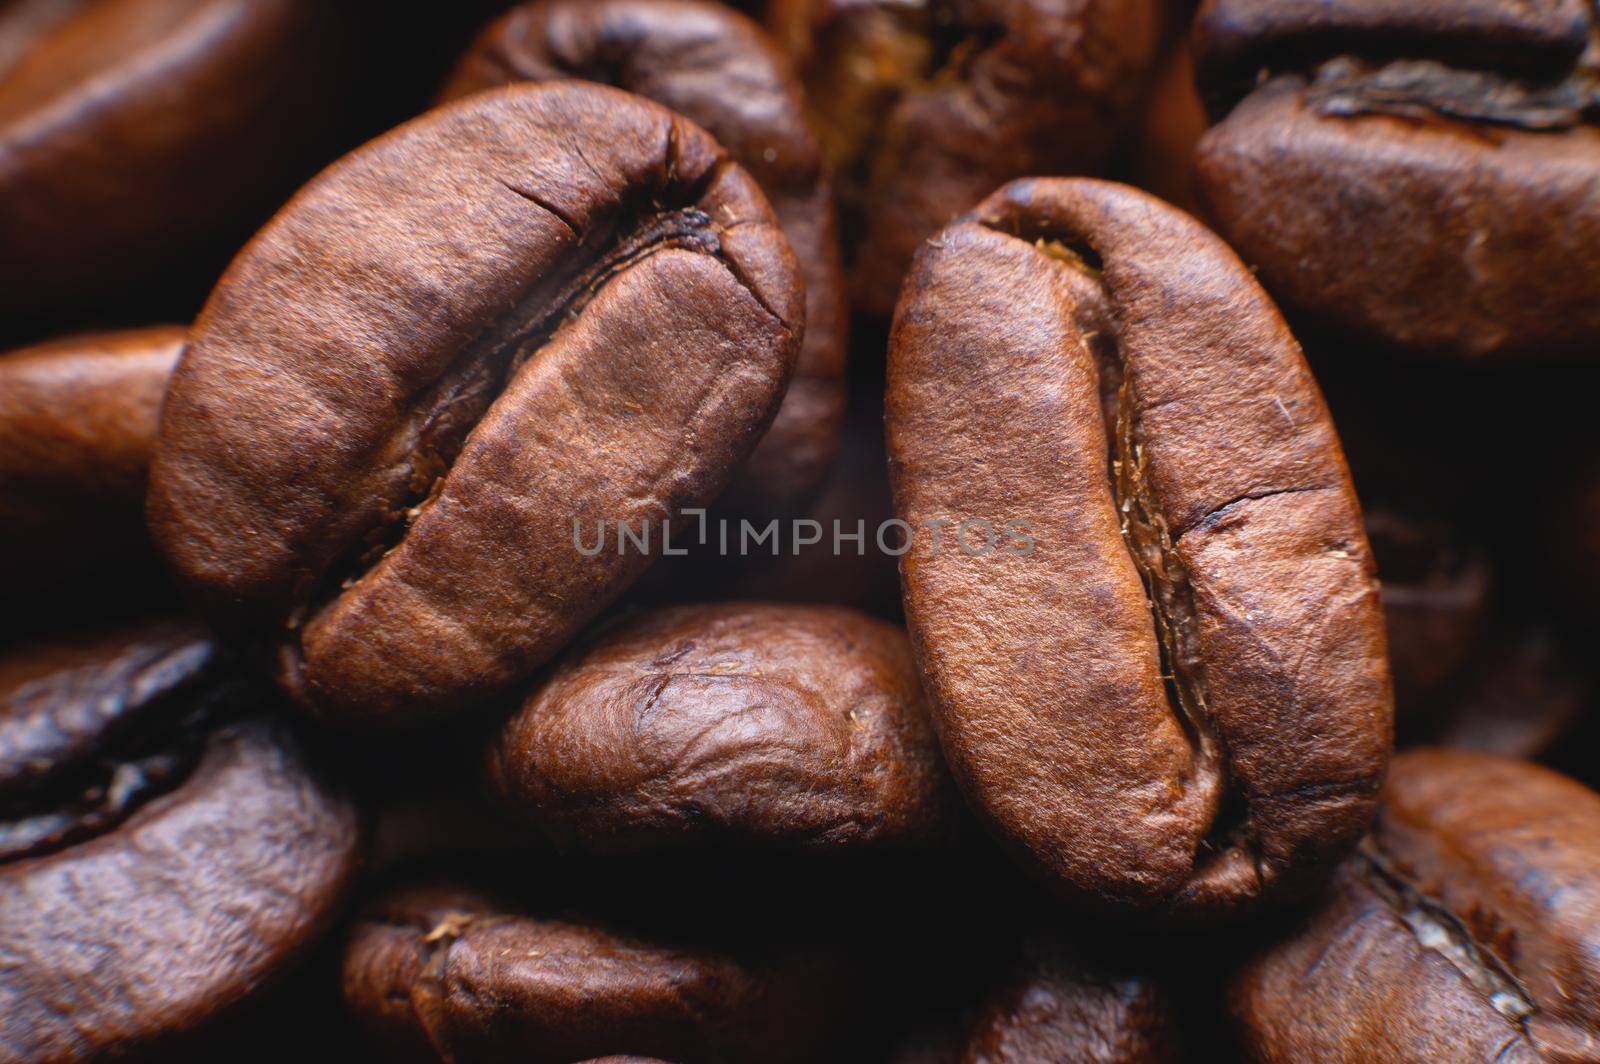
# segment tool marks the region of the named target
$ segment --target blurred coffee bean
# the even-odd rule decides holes
[[[182,275],[197,258],[218,260],[275,206],[285,182],[301,177],[323,149],[340,106],[343,6],[304,0],[21,0],[0,12],[0,317],[99,321],[107,306],[160,286],[172,270]]]
[[[1551,758],[1567,770],[1592,780],[1591,748],[1567,750],[1564,742],[1590,721],[1594,700],[1593,682],[1573,662],[1551,632],[1542,628],[1506,629],[1490,634],[1474,666],[1450,697],[1428,735],[1433,744],[1529,759]]]
[[[1589,0],[1553,0],[1537,4],[1492,0],[1403,3],[1382,0],[1208,0],[1198,18],[1194,36],[1201,87],[1217,123],[1198,145],[1198,177],[1209,215],[1275,296],[1296,309],[1398,346],[1452,356],[1595,357],[1600,345],[1600,131],[1596,124],[1600,61],[1600,14]]]
[[[1195,81],[1193,52],[1185,39],[1171,50],[1161,65],[1145,106],[1141,125],[1135,165],[1135,183],[1189,213],[1199,215],[1202,210],[1196,179],[1194,158],[1197,145],[1209,124]]]
[[[0,923],[8,929],[0,957],[0,1057],[10,1060],[71,1061],[147,1053],[198,1030],[260,992],[328,928],[355,876],[359,838],[356,811],[309,767],[294,739],[278,724],[238,717],[254,699],[245,688],[219,674],[210,637],[185,623],[155,623],[60,645],[19,647],[0,659]]]
[[[647,1054],[683,1064],[722,1060],[805,1061],[819,1059],[841,991],[838,969],[823,957],[795,954],[745,960],[717,949],[636,935],[591,922],[535,916],[482,892],[451,885],[423,885],[400,890],[378,901],[356,925],[345,954],[344,995],[349,1006],[394,1053],[418,1059],[568,1063],[610,1053]]]
[[[1397,717],[1404,728],[1422,716],[1457,681],[1477,655],[1490,615],[1490,563],[1483,550],[1458,543],[1451,528],[1442,522],[1409,517],[1391,509],[1367,509],[1364,522],[1378,569],[1394,686]]]
[[[0,354],[0,577],[17,611],[79,610],[86,600],[116,598],[116,585],[125,583],[137,588],[155,578],[156,561],[143,525],[143,498],[164,389],[184,343],[185,330],[179,326],[158,326],[128,331],[77,336]],[[30,618],[13,615],[0,622],[0,628],[27,628]]]
[[[1097,173],[1110,164],[1137,112],[1159,52],[1163,15],[1157,0],[1097,0],[1069,5],[1043,0],[936,0],[923,4],[896,0],[772,0],[767,21],[801,71],[839,190],[854,304],[867,314],[888,316],[913,255],[922,241],[1009,179],[1032,175]]]

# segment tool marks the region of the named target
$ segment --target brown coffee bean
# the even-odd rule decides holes
[[[0,354],[0,581],[11,587],[43,569],[58,571],[104,554],[124,554],[144,545],[143,500],[163,392],[183,345],[185,330],[179,326],[158,327],[79,336]]]
[[[488,762],[489,787],[510,807],[561,845],[601,853],[633,852],[728,840],[823,852],[930,842],[947,826],[946,778],[906,637],[892,625],[831,606],[732,604],[677,607],[636,616],[572,654],[526,701],[495,741]]]
[[[1184,214],[1128,187],[1082,179],[1014,181],[926,244],[909,275],[891,337],[887,422],[896,511],[917,537],[902,566],[908,620],[946,755],[971,804],[1025,861],[1074,893],[1124,906],[1219,914],[1303,888],[1365,831],[1391,743],[1391,697],[1374,567],[1338,441],[1316,385],[1278,311],[1224,244]]]
[[[703,132],[654,103],[598,85],[564,83],[493,90],[434,110],[350,154],[302,190],[235,260],[200,316],[167,397],[148,503],[152,530],[175,567],[219,617],[277,628],[283,685],[316,714],[347,723],[400,724],[451,713],[526,676],[638,576],[661,546],[662,519],[713,499],[776,412],[804,326],[794,259],[753,181]],[[578,552],[600,522],[651,528],[650,550]]]
[[[292,173],[301,151],[320,136],[328,106],[321,93],[330,65],[324,47],[328,9],[313,0],[25,0],[0,10],[0,249],[0,315],[19,315],[82,302],[89,286],[122,287],[171,264],[227,227],[270,205],[262,201],[277,182]]]
[[[707,130],[760,183],[799,262],[806,293],[806,331],[791,384],[773,424],[722,500],[737,509],[779,513],[802,507],[820,488],[834,460],[845,403],[847,312],[831,187],[823,177],[817,138],[806,122],[801,87],[787,59],[758,25],[713,0],[547,0],[518,6],[487,28],[466,54],[441,95],[446,99],[517,81],[543,82],[576,78],[607,83],[664,104]]]
[[[0,953],[0,1060],[73,1061],[142,1053],[192,1031],[253,995],[325,930],[354,878],[359,848],[355,809],[313,776],[288,733],[270,723],[226,720],[239,693],[217,682],[213,644],[201,630],[179,623],[157,623],[62,645],[16,648],[0,661],[0,923],[8,929]]]
[[[1459,751],[1423,750],[1397,756],[1372,839],[1341,871],[1330,898],[1295,931],[1246,964],[1231,989],[1231,1010],[1255,1059],[1274,1062],[1359,1061],[1369,1064],[1433,1060],[1580,1061],[1600,1056],[1600,945],[1600,796],[1565,777],[1525,762]]]
[[[867,313],[888,316],[912,255],[922,241],[1006,180],[1031,174],[1094,173],[1107,165],[1145,89],[1159,50],[1163,7],[1155,0],[1101,0],[1065,5],[1045,0],[935,0],[926,4],[889,0],[775,0],[767,20],[802,72],[830,164],[837,176],[852,259],[852,301]]]
[[[343,984],[346,1005],[386,1044],[419,1057],[458,1061],[511,1061],[558,1064],[610,1053],[643,1054],[686,1063],[727,1060],[813,1061],[829,1026],[837,974],[829,963],[803,955],[751,963],[713,949],[649,940],[592,923],[534,917],[480,892],[453,886],[424,886],[402,890],[379,902],[356,926],[345,952]]]
[[[1201,191],[1220,230],[1282,300],[1345,327],[1400,345],[1468,356],[1573,354],[1591,358],[1600,343],[1600,196],[1593,177],[1600,168],[1600,19],[1589,0],[1557,0],[1536,4],[1489,0],[1402,3],[1389,0],[1209,0],[1197,21],[1196,43],[1201,85],[1218,122],[1197,148]]]
[[[980,1008],[959,1058],[961,1064],[1029,1064],[1041,1061],[1076,1061],[1085,1064],[1155,1064],[1180,1060],[1176,1014],[1162,985],[1149,977],[1110,972],[1082,958],[1060,942],[1032,943],[1026,962]]]

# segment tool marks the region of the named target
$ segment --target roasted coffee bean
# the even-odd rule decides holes
[[[1042,1061],[1076,1061],[1085,1064],[1150,1064],[1180,1060],[1176,1015],[1163,987],[1150,977],[1113,972],[1080,957],[1062,942],[1031,943],[1026,960],[1011,977],[982,1004],[968,1033],[959,1060],[963,1064],[1030,1064]]]
[[[1467,671],[1485,634],[1490,614],[1490,561],[1483,549],[1459,542],[1460,536],[1445,522],[1410,516],[1388,509],[1369,509],[1364,522],[1378,567],[1398,717],[1403,721],[1424,715]]]
[[[496,1061],[561,1064],[609,1053],[646,1054],[677,1062],[823,1059],[816,1051],[828,1028],[838,974],[831,963],[805,955],[749,962],[714,949],[650,940],[594,923],[530,916],[486,894],[450,885],[404,889],[379,902],[357,925],[346,949],[343,982],[345,1002],[384,1043],[413,1056],[463,1062]]]
[[[344,723],[401,724],[444,715],[526,676],[638,576],[661,546],[661,521],[712,499],[759,438],[779,404],[804,327],[794,258],[755,184],[705,133],[657,104],[599,85],[563,83],[495,89],[434,110],[350,154],[303,189],[236,259],[201,313],[167,395],[148,503],[152,530],[177,570],[220,618],[276,630],[282,684],[314,714]],[[577,547],[604,521],[617,548],[586,558]],[[622,550],[618,521],[648,536],[648,550]]]
[[[1066,5],[1050,0],[868,0],[777,0],[769,6],[769,24],[801,69],[829,161],[836,172],[847,229],[853,302],[869,314],[888,315],[911,257],[922,241],[1006,180],[1031,174],[1094,173],[1108,164],[1137,108],[1159,51],[1162,16],[1158,0],[1096,0]]]
[[[1202,88],[1218,122],[1197,149],[1201,191],[1220,230],[1280,299],[1334,323],[1406,347],[1467,356],[1574,354],[1591,358],[1600,347],[1600,141],[1600,18],[1590,0],[1434,0],[1425,4],[1377,0],[1209,0],[1196,23],[1196,48]]]
[[[19,0],[0,9],[0,315],[13,316],[85,301],[86,288],[123,286],[179,259],[217,232],[271,206],[264,199],[292,171],[301,152],[321,135],[321,118],[330,108],[321,91],[330,64],[325,44],[328,8],[312,0]]]
[[[254,994],[326,929],[354,876],[358,846],[356,811],[311,773],[291,737],[277,725],[228,719],[241,694],[216,677],[216,651],[208,635],[187,624],[166,621],[59,645],[15,648],[0,660],[0,922],[7,930],[0,952],[0,1060],[65,1061],[144,1053],[192,1031]]]
[[[1391,744],[1391,696],[1374,567],[1338,441],[1315,383],[1277,310],[1223,243],[1181,212],[1128,187],[1074,178],[1015,181],[929,241],[916,259],[897,312],[891,341],[887,419],[896,511],[916,532],[902,569],[908,620],[947,759],[970,802],[1023,859],[1074,893],[1122,906],[1220,914],[1303,888],[1360,839],[1370,817]]]
[[[677,607],[632,617],[572,654],[527,700],[494,743],[488,761],[489,786],[506,804],[561,845],[596,852],[629,852],[729,840],[823,852],[929,842],[947,825],[946,779],[908,642],[900,629],[849,610],[828,606],[733,604]]]
[[[801,508],[819,489],[835,457],[844,410],[847,313],[831,187],[823,177],[817,138],[806,122],[801,88],[787,59],[758,25],[713,0],[547,0],[519,6],[486,29],[467,53],[441,95],[446,99],[508,83],[576,78],[607,83],[660,102],[706,129],[761,185],[800,264],[806,295],[805,335],[791,384],[772,426],[724,495],[723,503],[739,510],[779,513]]]
[[[0,582],[11,588],[40,570],[60,570],[104,554],[124,555],[144,545],[143,504],[148,466],[154,446],[162,394],[185,341],[182,326],[161,327],[79,336],[0,354]]]
[[[1245,964],[1230,993],[1233,1013],[1255,1058],[1264,1061],[1360,1061],[1366,1064],[1435,1060],[1586,1061],[1600,1057],[1600,797],[1569,779],[1526,762],[1460,751],[1422,750],[1397,756],[1372,838],[1343,868],[1327,901],[1292,933]]]

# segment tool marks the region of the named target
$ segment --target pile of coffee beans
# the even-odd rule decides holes
[[[118,1060],[996,1064],[1600,1061],[1600,443],[1600,3],[1582,0],[486,0],[405,7],[358,0],[2,0],[0,38],[0,1063]]]

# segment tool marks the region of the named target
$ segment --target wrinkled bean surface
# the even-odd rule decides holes
[[[948,818],[944,772],[908,643],[901,630],[838,606],[729,605],[680,607],[644,614],[616,627],[571,657],[532,693],[496,740],[489,759],[489,784],[505,803],[561,844],[602,852],[638,851],[726,839],[822,852],[933,841]]]

